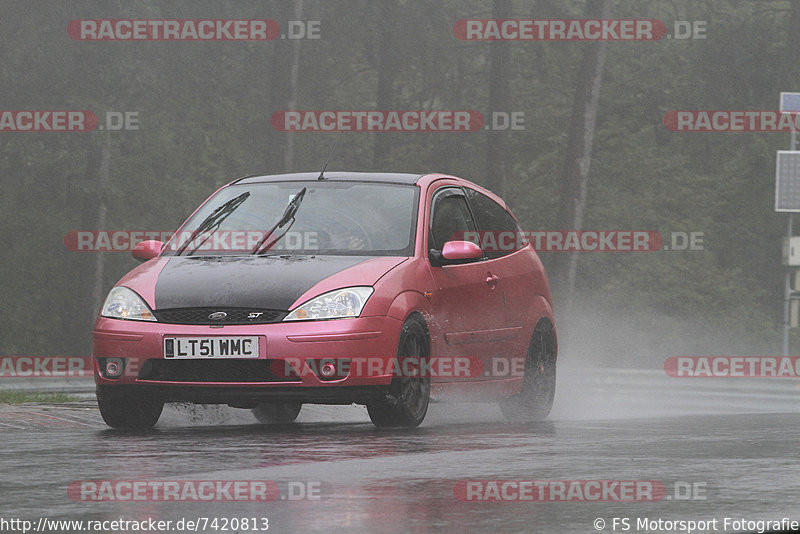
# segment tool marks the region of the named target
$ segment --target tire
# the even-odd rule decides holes
[[[263,424],[290,423],[296,420],[302,408],[302,403],[294,402],[277,403],[274,402],[270,403],[262,403],[251,410],[253,414],[259,422]]]
[[[113,392],[115,388],[111,387],[98,387],[96,393],[99,409],[104,422],[110,427],[120,429],[145,429],[152,428],[158,420],[164,407],[164,402],[156,398],[127,393],[122,394]]]
[[[550,325],[543,327],[537,327],[532,337],[526,358],[522,389],[519,394],[501,401],[500,406],[504,416],[509,422],[526,422],[541,421],[547,418],[551,410],[555,394],[556,380],[556,353],[554,336]]]
[[[367,405],[368,415],[376,427],[399,427],[412,428],[421,424],[426,415],[430,398],[430,373],[418,374],[411,376],[393,376],[387,396],[375,403]],[[427,331],[424,323],[419,316],[411,316],[403,325],[397,349],[397,368],[403,370],[418,370],[420,361],[428,360],[429,354],[429,345]]]

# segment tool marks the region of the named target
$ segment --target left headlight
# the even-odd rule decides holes
[[[100,315],[104,317],[119,319],[147,321],[157,321],[152,312],[142,298],[132,290],[123,286],[119,286],[112,289],[109,293],[102,308]]]
[[[366,302],[373,292],[373,287],[365,286],[361,287],[353,287],[340,289],[323,294],[308,301],[296,308],[286,316],[283,321],[306,320],[315,320],[359,317]]]

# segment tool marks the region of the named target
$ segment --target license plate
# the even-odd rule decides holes
[[[259,358],[259,337],[176,337],[164,339],[164,358],[169,359],[194,359],[217,358]]]

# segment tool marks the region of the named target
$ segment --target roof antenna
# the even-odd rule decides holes
[[[322,170],[320,174],[317,178],[319,180],[323,180],[325,179],[324,174],[330,159],[333,154],[338,143],[338,136],[326,160]]]

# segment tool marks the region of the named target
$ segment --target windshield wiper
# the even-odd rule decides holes
[[[198,236],[204,232],[218,228],[224,220],[246,200],[250,196],[250,192],[246,192],[224,203],[218,207],[205,219],[200,224],[192,233],[188,240],[176,251],[176,255],[181,255],[191,243],[195,241]],[[187,255],[190,255],[198,249],[208,238],[207,236],[202,243],[198,244],[191,249]]]
[[[305,195],[307,188],[303,187],[291,200],[287,206],[282,216],[279,220],[259,241],[256,245],[252,253],[258,255],[261,251],[265,252],[275,245],[288,231],[291,226],[294,222],[294,217]],[[267,244],[267,240],[272,237],[274,232],[286,225],[289,221],[293,222],[280,235],[274,238]]]

